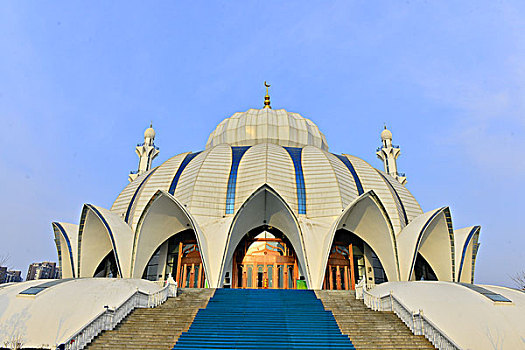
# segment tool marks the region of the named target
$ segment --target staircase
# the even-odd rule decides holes
[[[325,310],[322,303],[311,290],[292,290],[218,289],[208,303],[207,308],[199,310],[188,331],[182,333],[173,349],[351,349],[355,349],[348,337],[342,334],[331,312]]]
[[[105,331],[98,336],[85,348],[90,350],[107,349],[112,349],[117,350],[124,349],[143,350],[141,349],[164,350],[172,348],[181,333],[185,330],[187,330],[199,308],[204,308],[212,295],[215,289],[178,289],[179,295],[174,298],[170,298],[163,304],[156,308],[144,308],[136,309],[129,315],[112,331]]]
[[[349,336],[357,349],[435,349],[429,341],[423,336],[416,336],[409,329],[393,312],[385,312],[373,311],[367,308],[362,301],[355,299],[355,291],[321,290],[316,292],[317,296],[321,299],[326,309],[332,311],[342,332]]]

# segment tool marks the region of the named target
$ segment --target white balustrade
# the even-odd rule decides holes
[[[460,350],[461,348],[442,332],[439,328],[423,315],[423,311],[420,310],[416,313],[411,311],[390,292],[390,294],[382,297],[378,297],[368,292],[366,284],[360,282],[356,287],[356,299],[362,299],[367,307],[375,311],[393,311],[407,326],[415,335],[424,335],[438,350]]]
[[[138,290],[129,295],[121,304],[113,309],[106,306],[104,311],[100,313],[82,327],[64,343],[56,346],[56,350],[81,350],[95,338],[99,334],[105,330],[112,330],[132,311],[136,308],[153,308],[158,306],[166,301],[168,297],[175,297],[177,293],[177,284],[167,283],[162,289],[154,293],[150,294],[145,293]]]

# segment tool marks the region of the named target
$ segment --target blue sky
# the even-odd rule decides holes
[[[272,107],[297,112],[313,120],[326,135],[331,152],[354,154],[381,168],[375,156],[383,123],[387,123],[402,151],[398,168],[408,176],[408,187],[426,211],[446,205],[450,206],[455,228],[479,224],[482,228],[476,274],[476,282],[511,285],[510,275],[525,269],[523,209],[525,166],[522,156],[525,126],[525,3],[520,1],[327,1],[319,2],[289,1],[193,1],[121,2],[4,2],[0,17],[0,122],[3,132],[0,143],[0,255],[9,253],[11,266],[26,272],[29,262],[57,259],[50,222],[55,221],[78,223],[83,202],[109,207],[127,181],[127,173],[138,165],[134,149],[151,119],[157,132],[156,144],[162,149],[155,165],[180,152],[202,150],[209,134],[220,121],[235,112],[262,106],[265,80],[271,83]]]

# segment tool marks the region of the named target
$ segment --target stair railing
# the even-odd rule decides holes
[[[388,295],[378,297],[368,292],[365,286],[362,290],[363,301],[367,307],[375,311],[392,311],[400,318],[415,335],[424,335],[438,350],[461,350],[460,347],[424,315],[422,310],[420,310],[416,313],[411,311],[398,299],[394,296],[392,292]]]
[[[56,346],[56,350],[81,350],[87,345],[99,334],[103,331],[113,329],[132,311],[136,308],[153,308],[165,302],[168,297],[175,297],[177,294],[177,284],[168,283],[159,291],[150,294],[137,290],[129,295],[122,303],[113,309],[108,306],[104,306],[105,310],[101,312],[88,322],[66,341],[61,344]]]

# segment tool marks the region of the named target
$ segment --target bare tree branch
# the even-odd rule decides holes
[[[520,289],[525,290],[525,271],[522,271],[517,273],[513,276],[511,276],[512,280],[514,281],[516,286]]]
[[[7,254],[0,254],[0,266],[7,266],[8,263],[10,259],[10,256]]]

